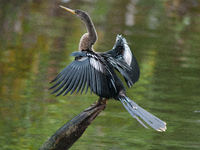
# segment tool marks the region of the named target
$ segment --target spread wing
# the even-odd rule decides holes
[[[139,67],[137,61],[135,57],[131,51],[127,43],[125,37],[124,39],[121,35],[117,35],[116,42],[112,50],[106,52],[101,54],[103,55],[110,64],[124,76],[126,83],[129,88],[136,82],[137,82],[140,76],[140,72]]]
[[[127,43],[125,37],[124,39],[121,35],[117,35],[116,42],[112,50],[102,53],[102,57],[103,56],[107,58],[106,60],[117,70],[124,76],[126,82],[128,87],[131,87],[134,83],[138,81],[140,74],[139,66],[135,57],[131,51]]]
[[[87,93],[88,89],[88,87],[95,93],[100,96],[106,97],[110,97],[110,89],[114,87],[115,88],[114,82],[112,76],[111,74],[110,76],[109,68],[106,67],[102,62],[98,60],[98,58],[91,56],[93,55],[87,56],[87,54],[86,53],[80,52],[75,52],[71,54],[71,55],[75,56],[75,60],[72,62],[65,68],[62,71],[52,82],[56,82],[50,89],[56,88],[52,93],[60,92],[55,96],[58,96],[62,94],[63,94],[63,96],[70,92],[71,95],[76,89],[76,93],[80,92],[79,91],[83,92],[85,88],[85,93]]]

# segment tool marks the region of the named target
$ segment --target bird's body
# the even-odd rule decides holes
[[[115,69],[123,75],[128,87],[131,87],[139,78],[140,73],[138,64],[128,45],[124,37],[118,35],[114,47],[109,51],[102,53],[98,53],[93,50],[93,46],[97,39],[96,31],[92,22],[89,16],[86,12],[79,10],[72,10],[62,6],[61,7],[77,15],[85,23],[88,32],[83,35],[80,41],[79,46],[79,51],[74,52],[70,55],[75,57],[75,60],[66,67],[52,82],[56,82],[50,89],[57,87],[52,93],[60,92],[56,95],[58,96],[62,94],[65,95],[70,92],[71,95],[75,90],[77,94],[80,90],[81,94],[85,90],[87,93],[89,86],[92,91],[101,98],[109,99],[113,98],[120,101],[132,116],[138,120],[145,128],[147,126],[143,124],[144,123],[137,118],[140,117],[149,125],[156,130],[161,131],[165,131],[166,127],[166,123],[161,120],[140,107],[134,102],[127,97],[125,93],[125,88],[123,84],[117,75],[114,70]]]

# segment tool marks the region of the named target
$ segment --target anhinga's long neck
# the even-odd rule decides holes
[[[81,18],[85,24],[87,28],[88,34],[89,32],[89,37],[94,40],[94,43],[97,39],[97,34],[95,28],[91,19],[87,13],[86,14],[84,18]]]
[[[80,41],[79,46],[79,51],[83,50],[84,49],[94,50],[92,48],[92,47],[95,42],[96,42],[97,38],[97,34],[94,26],[91,19],[87,13],[82,11],[82,12],[81,16],[78,16],[85,24],[87,28],[87,33],[83,35]]]

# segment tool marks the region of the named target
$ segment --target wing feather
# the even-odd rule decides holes
[[[58,92],[57,96],[63,94],[63,96],[69,93],[70,91],[70,94],[74,93],[75,89],[77,94],[80,91],[81,94],[85,89],[85,93],[87,93],[89,86],[91,90],[91,91],[102,97],[111,97],[112,92],[116,92],[115,80],[112,74],[112,71],[110,71],[108,65],[104,62],[102,62],[103,58],[102,59],[95,55],[91,54],[87,55],[88,54],[83,54],[78,52],[76,55],[75,60],[68,65],[51,83],[56,81],[56,83],[49,89],[55,88],[55,90],[51,93],[55,93]],[[80,53],[80,57],[78,57],[79,55]]]
[[[52,89],[59,85],[63,80],[64,80],[65,76],[62,76],[54,85],[49,88],[50,89]],[[56,80],[55,79],[55,81],[56,81]],[[51,83],[52,83],[52,82],[51,81]]]
[[[68,66],[64,68],[57,77],[50,82],[51,83],[52,83],[58,80],[61,76],[67,72],[70,68]]]
[[[56,82],[55,85],[53,85],[51,88],[53,87],[56,87],[57,85],[58,87],[52,92],[52,94],[58,92],[65,85],[72,73],[73,74],[73,72],[76,70],[73,70],[71,73],[71,74],[68,73],[66,71],[65,76],[63,76],[59,79],[59,81]],[[69,67],[70,68],[70,67]],[[58,86],[59,85],[59,86]]]
[[[95,74],[96,82],[96,87],[97,93],[102,93],[100,81],[103,81],[102,86],[103,88],[104,86],[104,82],[106,81],[101,80],[101,77],[100,72],[96,72]]]
[[[91,72],[90,67],[89,64],[86,70],[87,74],[86,78],[87,76],[87,83],[85,92],[86,94],[90,85],[90,70]]]
[[[124,76],[126,82],[128,87],[131,87],[134,83],[138,81],[140,74],[139,66],[135,57],[131,51],[130,48],[127,43],[125,38],[124,38],[120,35],[118,35],[116,39],[116,42],[112,50],[108,51],[104,53],[101,53],[102,56],[105,57],[108,62],[118,71]]]
[[[72,87],[70,94],[70,95],[76,90],[78,86],[81,82],[80,82],[82,78],[82,73],[83,75],[82,71],[83,73],[82,68],[80,68],[77,73],[79,76],[78,78],[77,76],[77,79]]]
[[[85,84],[86,86],[88,76],[87,71],[87,67],[85,67],[84,72],[84,77],[82,86],[81,93],[82,93],[85,88]]]
[[[91,82],[92,86],[91,84],[92,90],[93,91],[96,93],[97,93],[96,84],[97,80],[96,79],[96,75],[95,68],[91,67],[91,71],[90,74],[91,72],[92,84]]]
[[[84,82],[84,78],[85,74],[83,73],[85,73],[85,69],[83,67],[81,71],[82,72],[79,80],[79,85],[77,85],[78,87],[76,93],[77,94],[80,90]]]
[[[64,96],[65,95],[70,91],[71,91],[70,96],[72,94],[77,87],[78,83],[79,83],[80,77],[79,77],[81,74],[81,69],[77,69],[76,74],[75,73],[71,81],[71,82],[67,88],[67,89],[63,95]]]
[[[67,79],[67,81],[68,82],[64,83],[64,87],[62,89],[56,96],[58,96],[62,94],[65,90],[68,90],[66,89],[70,86],[69,85],[73,79],[74,75],[77,70],[75,70],[72,72],[71,73]]]

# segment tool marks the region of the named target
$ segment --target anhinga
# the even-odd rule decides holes
[[[76,94],[80,91],[82,93],[86,86],[86,93],[90,86],[91,91],[100,97],[98,102],[100,102],[104,99],[108,99],[113,98],[120,101],[129,113],[140,122],[143,126],[147,128],[147,126],[137,117],[139,117],[149,125],[153,128],[158,131],[166,131],[166,123],[150,113],[145,110],[139,106],[125,95],[125,88],[117,75],[114,70],[115,69],[122,74],[125,80],[128,87],[130,88],[139,78],[140,73],[138,64],[125,39],[120,35],[117,36],[115,45],[111,50],[102,53],[98,53],[93,50],[93,46],[97,39],[97,34],[94,26],[88,14],[81,10],[74,10],[61,6],[64,9],[74,14],[82,20],[85,24],[87,28],[87,32],[82,37],[79,44],[79,51],[74,52],[70,55],[75,57],[75,60],[68,65],[52,82],[58,81],[49,89],[57,87],[52,93],[60,92],[55,96],[58,96],[62,94],[65,95],[71,91],[71,95],[76,89]]]

